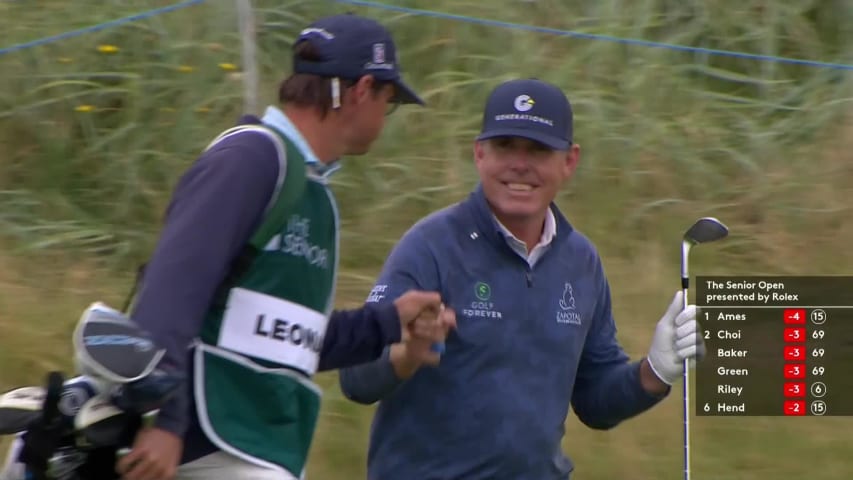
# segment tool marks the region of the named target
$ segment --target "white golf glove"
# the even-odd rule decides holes
[[[696,318],[696,305],[689,305],[682,311],[683,291],[678,290],[664,315],[657,324],[655,332],[647,358],[653,371],[664,383],[671,385],[684,374],[683,360],[689,359],[692,366],[697,358],[701,359],[705,354],[705,346],[699,330]]]

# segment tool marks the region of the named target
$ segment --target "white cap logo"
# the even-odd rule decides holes
[[[372,62],[375,64],[381,64],[385,63],[385,47],[384,43],[374,43],[373,46],[373,57]]]
[[[515,98],[514,105],[515,109],[521,112],[530,111],[528,110],[532,109],[535,102],[529,95],[524,94]]]

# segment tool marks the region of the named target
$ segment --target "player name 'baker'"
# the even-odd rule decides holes
[[[748,354],[748,349],[723,348],[717,348],[717,358],[746,358]]]

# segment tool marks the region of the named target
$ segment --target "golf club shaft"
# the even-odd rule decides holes
[[[683,378],[682,382],[683,390],[683,418],[684,422],[683,427],[684,457],[684,480],[690,480],[690,450],[689,407],[689,359],[683,360]],[[688,286],[689,278],[682,278],[683,296],[683,309],[687,309],[688,299]]]

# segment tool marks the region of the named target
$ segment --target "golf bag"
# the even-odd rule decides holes
[[[118,478],[114,468],[117,458],[132,445],[136,433],[183,384],[183,377],[158,368],[166,350],[156,347],[150,337],[122,313],[98,302],[89,306],[81,317],[73,336],[75,366],[79,376],[66,380],[60,372],[50,372],[44,385],[18,388],[0,396],[0,435],[17,435],[5,465],[0,470],[0,480],[108,480]]]

